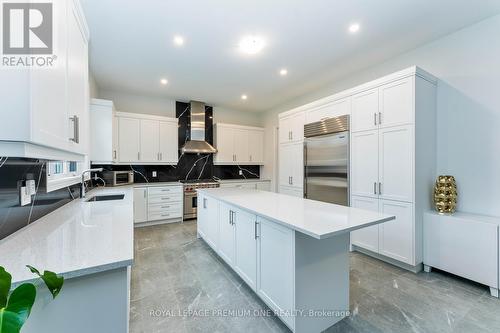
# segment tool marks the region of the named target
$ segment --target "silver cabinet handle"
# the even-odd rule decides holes
[[[374,193],[376,196],[377,192],[377,184],[378,183],[374,182]]]
[[[379,125],[382,124],[382,114],[383,113],[379,112]]]
[[[206,209],[207,208],[206,204],[206,200],[208,199],[204,198],[203,199],[203,208]]]
[[[160,160],[164,159],[162,157],[162,152],[160,152]]]
[[[140,159],[140,152],[137,153],[138,159],[139,161]]]
[[[164,206],[160,207],[162,208],[170,208],[170,206],[168,205]]]
[[[254,226],[254,238],[257,239],[259,237],[257,231],[258,227],[258,223],[259,222],[255,221]]]
[[[249,160],[252,161],[252,155],[250,153],[250,157]]]
[[[291,185],[293,185],[293,176],[290,177],[291,181]]]
[[[171,198],[167,197],[162,197],[161,200],[168,200]]]
[[[75,115],[74,116],[69,118],[72,122],[73,120],[74,129],[73,134],[73,138],[70,138],[70,141],[72,141],[76,143],[79,143],[79,117]]]
[[[290,131],[290,137],[292,141],[293,139],[293,131]]]
[[[377,115],[378,114],[374,113],[374,125],[377,125]]]
[[[113,159],[116,159],[117,157],[117,152],[115,149],[113,152]]]
[[[378,184],[378,191],[379,195],[382,195],[382,185],[380,181]]]

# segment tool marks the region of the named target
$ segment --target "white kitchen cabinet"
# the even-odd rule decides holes
[[[379,165],[378,132],[376,129],[371,131],[356,132],[351,134],[351,191],[352,195],[358,195],[372,197],[377,197],[378,195],[377,189],[379,176]]]
[[[414,172],[413,167],[413,126],[407,125],[405,126],[393,127],[380,129],[379,134],[379,178],[378,176],[379,187],[378,191],[381,199],[383,199],[413,202],[413,176]],[[372,170],[368,168],[360,168],[365,171]]]
[[[352,97],[351,130],[353,132],[376,129],[378,128],[379,99],[379,90],[380,89],[377,88],[366,91],[357,94]]]
[[[198,203],[198,212],[197,210],[198,218],[197,222],[198,224],[198,231],[205,241],[216,251],[218,247],[219,227],[219,209],[218,202],[212,198],[201,194],[197,197]]]
[[[264,159],[264,132],[261,130],[254,130],[250,129],[252,130],[248,130],[248,146],[249,162],[254,163],[263,163]]]
[[[136,163],[140,161],[140,134],[141,126],[140,119],[135,118],[123,117],[119,117],[118,124],[118,132],[119,162]]]
[[[235,256],[234,269],[250,287],[255,291],[257,287],[257,223],[256,216],[240,209],[234,209],[235,244]]]
[[[155,120],[147,120],[143,119],[145,120],[140,120],[140,161],[145,162],[159,162],[160,140],[159,121]]]
[[[306,123],[311,123],[320,121],[329,118],[336,117],[344,115],[349,115],[351,112],[351,98],[346,98],[338,100],[332,102],[306,111]]]
[[[214,157],[214,165],[262,165],[264,160],[264,128],[218,123],[214,127],[214,142],[217,152]]]
[[[89,149],[88,48],[89,34],[83,13],[77,1],[69,1],[55,0],[53,8],[54,35],[54,54],[57,58],[53,68],[22,68],[3,71],[0,77],[0,111],[0,143],[8,152],[0,155],[18,157],[83,161]]]
[[[116,117],[114,117],[113,102],[99,99],[92,99],[90,107],[90,144],[89,155],[91,163],[100,164],[111,164],[115,158],[116,150],[114,149],[115,133],[117,138],[117,130]]]
[[[134,188],[134,223],[142,223],[148,220],[148,187],[140,187],[138,188]]]
[[[298,142],[302,142],[304,137],[305,112],[292,113],[292,114],[280,117],[279,122],[279,142],[282,143]]]
[[[380,200],[379,211],[386,214],[395,215],[397,219],[383,223],[375,227],[379,227],[379,253],[383,255],[408,264],[412,264],[414,260],[413,257],[413,241],[414,237],[413,232],[413,203],[400,202],[387,200]]]
[[[178,160],[178,126],[177,122],[173,121],[159,121],[159,144],[160,162],[167,163],[177,164]]]
[[[228,265],[233,266],[235,258],[235,239],[234,216],[234,208],[226,204],[220,203],[219,206],[219,235],[218,254],[225,260]]]
[[[302,142],[297,143],[287,144],[280,144],[279,157],[279,166],[280,182],[280,186],[287,186],[297,188],[303,188],[304,175],[303,164],[304,147]]]
[[[409,77],[381,86],[379,91],[380,111],[378,123],[382,127],[388,127],[400,125],[410,124],[414,123],[414,112],[413,114],[414,104],[413,96],[414,94],[414,77]]]
[[[262,218],[258,217],[258,235],[259,271],[257,287],[257,294],[269,305],[271,309],[278,313],[293,310],[294,308],[294,232],[290,229],[284,227]],[[291,327],[293,328],[292,317],[288,316],[282,318]]]
[[[373,252],[378,253],[379,249],[379,225],[375,225],[351,232],[351,242],[352,244],[369,250]],[[373,211],[379,211],[379,200],[375,198],[353,196],[351,199],[351,207]]]

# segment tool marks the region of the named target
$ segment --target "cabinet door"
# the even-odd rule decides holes
[[[304,146],[302,142],[301,143],[293,144],[291,147],[291,162],[289,165],[290,168],[292,168],[291,179],[291,185],[294,187],[303,188],[304,180],[304,168],[303,164],[304,152]]]
[[[155,120],[140,120],[140,161],[145,162],[159,162],[159,141],[160,143],[159,134],[159,121]]]
[[[178,160],[178,125],[174,122],[166,122],[160,121],[159,130],[159,141],[160,161],[166,163],[172,163],[177,164]]]
[[[407,125],[398,127],[384,128],[379,131],[379,176],[380,188],[379,190],[380,198],[394,200],[413,202],[413,134],[413,125]]]
[[[294,293],[294,232],[290,229],[284,227],[272,222],[258,217],[258,252],[259,260],[257,293],[271,309],[278,312],[283,311],[289,311],[294,309],[293,297]],[[286,321],[292,328],[292,316],[283,316],[282,319]]]
[[[218,252],[221,257],[232,267],[234,265],[235,251],[235,232],[233,224],[234,210],[231,206],[220,202],[219,209],[219,237]]]
[[[246,163],[250,161],[249,156],[249,147],[248,130],[242,129],[234,129],[234,148],[235,162],[242,164]]]
[[[381,127],[395,126],[414,123],[414,107],[415,103],[413,98],[414,94],[414,77],[406,78],[380,87],[380,107],[381,117],[379,121]]]
[[[73,131],[69,129],[72,124],[69,119],[67,100],[67,43],[68,39],[67,22],[67,5],[71,2],[67,1],[60,1],[53,6],[54,26],[54,31],[56,31],[54,45],[58,45],[57,50],[57,64],[54,68],[34,70],[28,71],[31,78],[30,87],[23,88],[30,90],[31,100],[29,103],[31,107],[32,122],[31,127],[32,141],[39,144],[54,148],[67,150],[69,147],[69,140],[73,135]],[[8,82],[3,89],[8,90]],[[7,75],[3,71],[1,75]],[[5,108],[1,112],[6,112]]]
[[[119,133],[118,137],[119,155],[119,162],[139,162],[140,142],[140,120],[135,118],[119,117]]]
[[[241,210],[235,209],[235,242],[236,246],[235,251],[235,270],[250,287],[254,290],[256,290],[257,269],[257,224],[256,216]]]
[[[307,111],[306,116],[306,123],[311,123],[320,121],[328,118],[337,117],[342,115],[346,115],[351,113],[350,99],[346,98],[341,100],[335,101],[320,107]]]
[[[370,251],[378,253],[379,249],[379,226],[377,225],[364,228],[351,232],[351,243],[354,245],[370,250]],[[351,197],[351,207],[373,211],[379,211],[379,200],[374,198],[358,197]]]
[[[257,130],[248,130],[248,139],[249,157],[249,161],[253,164],[263,163],[264,159],[264,132]]]
[[[75,138],[69,141],[69,148],[73,151],[83,153],[87,153],[89,142],[89,108],[88,59],[88,44],[86,38],[80,26],[77,13],[73,3],[71,3],[67,24],[68,29],[67,68],[67,102],[68,118],[76,117],[77,121],[72,121],[69,128],[70,138]]]
[[[280,144],[279,149],[279,186],[291,186],[291,178],[293,171],[293,146],[289,144]]]
[[[379,253],[381,254],[406,263],[412,265],[414,264],[413,253],[413,204],[386,200],[380,200],[380,212],[386,214],[395,215],[397,219],[383,223],[379,225]]]
[[[234,131],[232,128],[223,126],[216,126],[216,136],[215,143],[217,152],[214,158],[215,163],[234,163]]]
[[[292,122],[290,116],[288,117],[279,119],[279,143],[286,143],[291,141],[291,134],[292,128],[291,130]]]
[[[134,222],[137,223],[145,222],[147,221],[148,211],[148,202],[147,197],[148,189],[146,188],[134,188]]]
[[[352,122],[352,132],[370,130],[378,128],[379,97],[379,92],[378,88],[357,94],[352,97]]]
[[[306,112],[300,112],[296,114],[291,118],[291,141],[294,142],[302,142],[304,138],[305,113]]]
[[[117,117],[113,114],[113,118],[112,139],[112,148],[113,146],[112,158],[113,162],[118,162],[119,160],[119,118]]]
[[[378,160],[379,156],[378,149],[378,130],[374,130],[372,131],[368,131],[352,133],[351,156],[351,190],[353,195],[357,195],[373,197],[378,197],[377,191],[378,179]]]
[[[215,250],[217,250],[219,233],[219,208],[217,200],[207,196],[203,195],[199,195],[197,198],[198,202],[198,230],[206,242],[210,246]]]

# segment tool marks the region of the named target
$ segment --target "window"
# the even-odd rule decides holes
[[[83,167],[83,162],[69,161],[51,161],[47,163],[46,171],[47,169],[47,192],[49,192],[65,187],[80,183],[81,181],[81,174]]]

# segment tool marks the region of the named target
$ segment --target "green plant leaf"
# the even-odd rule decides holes
[[[6,306],[7,302],[8,295],[10,291],[11,285],[11,281],[12,279],[11,274],[5,271],[4,267],[0,266],[0,309]]]
[[[46,271],[42,274],[35,268],[29,265],[27,265],[31,272],[37,275],[42,279],[54,298],[58,295],[61,290],[64,283],[64,278],[56,275],[55,273],[50,271]]]
[[[5,333],[18,333],[29,316],[36,297],[36,289],[34,285],[29,283],[19,285],[11,294],[6,307],[1,309],[0,310],[0,332]]]

